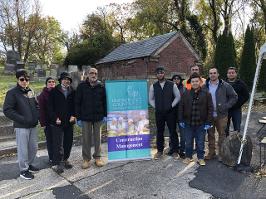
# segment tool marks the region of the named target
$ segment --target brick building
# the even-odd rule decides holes
[[[190,66],[201,59],[194,49],[182,34],[181,32],[171,32],[166,34],[153,37],[142,41],[134,42],[126,44],[122,44],[96,63],[96,67],[98,70],[99,76],[102,80],[127,79],[153,79],[155,75],[154,71],[157,66],[164,66],[166,70],[166,75],[168,79],[174,74],[180,74],[184,77],[188,75],[190,70]]]

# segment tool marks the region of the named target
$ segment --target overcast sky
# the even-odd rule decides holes
[[[54,16],[61,24],[63,29],[71,32],[72,31],[77,31],[80,25],[81,25],[87,14],[91,13],[97,9],[97,7],[107,5],[111,3],[129,3],[134,1],[132,0],[40,0],[42,8],[43,14],[45,15]]]

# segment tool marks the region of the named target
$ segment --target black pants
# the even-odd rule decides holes
[[[45,136],[46,138],[46,142],[48,154],[49,160],[53,160],[53,138],[52,129],[50,125],[47,125],[44,129]]]
[[[73,125],[66,127],[60,127],[52,126],[53,140],[53,163],[57,165],[61,162],[68,159],[70,156],[70,154],[73,142]]]
[[[239,109],[234,109],[232,110],[231,108],[228,112],[228,119],[227,126],[225,130],[226,134],[226,136],[228,136],[230,131],[230,127],[231,119],[232,119],[234,130],[235,131],[236,131],[240,132],[241,122],[242,116],[242,112],[241,108],[237,108]]]
[[[167,113],[161,113],[157,112],[155,113],[157,130],[157,134],[156,138],[157,148],[158,152],[163,152],[164,148],[164,137],[165,123],[166,123],[169,130],[170,138],[170,150],[172,153],[177,152],[178,152],[179,148],[179,142],[178,135],[176,131],[176,121],[177,117],[176,112],[177,111],[173,110]]]

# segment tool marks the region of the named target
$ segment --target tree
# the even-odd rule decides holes
[[[81,36],[80,34],[81,39],[80,43],[70,48],[64,62],[65,65],[74,64],[79,66],[86,65],[93,65],[98,60],[106,55],[112,49],[117,46],[118,42],[117,39],[112,36],[113,30],[107,20],[107,15],[103,11],[104,15],[100,15],[97,13],[95,13],[88,15],[82,26],[81,31]]]
[[[31,47],[33,37],[35,33],[38,28],[37,27],[39,23],[38,19],[40,18],[40,8],[39,1],[35,0],[33,3],[29,0],[2,0],[0,3],[0,36],[1,34],[0,41],[6,51],[10,48],[14,51],[18,52],[21,59],[25,62],[27,62],[29,54],[29,51]]]
[[[62,30],[61,29],[60,24],[55,18],[51,17],[47,16],[49,17],[40,18],[39,20],[38,29],[35,33],[33,38],[30,59],[33,60],[39,61],[41,63],[50,65],[53,62],[59,63],[63,61],[63,56],[61,50],[63,48],[64,42],[64,35]]]
[[[233,37],[231,33],[230,32],[228,36],[225,32],[223,34],[218,37],[216,48],[215,50],[214,61],[215,66],[218,70],[221,78],[224,79],[226,78],[227,71],[228,67],[237,67],[236,58],[236,54]]]
[[[186,0],[173,0],[175,1],[167,0],[137,0],[134,4],[135,10],[137,10],[134,18],[130,21],[130,25],[131,31],[135,33],[137,39],[140,39],[167,33],[174,30],[181,31],[186,38],[198,52],[204,61],[207,54],[207,47],[205,37],[203,33],[203,29],[200,22],[199,23],[198,17],[190,12],[190,1]]]
[[[266,60],[264,59],[262,63],[262,64],[259,77],[258,85],[258,89],[259,91],[263,91],[266,92]]]
[[[247,28],[245,34],[243,50],[242,51],[240,63],[240,69],[239,71],[241,79],[248,85],[249,89],[253,88],[252,87],[254,76],[256,68],[256,63],[255,44],[253,30],[248,27]]]

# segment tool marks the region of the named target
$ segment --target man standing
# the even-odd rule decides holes
[[[196,73],[200,75],[200,67],[196,64],[194,64],[190,66],[190,75],[193,75],[191,74]],[[183,81],[184,87],[188,90],[192,89],[191,88],[191,77],[188,79]],[[200,86],[202,87],[205,83],[206,79],[200,76]]]
[[[46,85],[40,95],[37,97],[40,109],[40,123],[41,127],[44,127],[44,129],[46,140],[47,149],[48,151],[49,163],[52,163],[53,155],[53,149],[52,134],[51,127],[49,124],[49,117],[47,112],[48,108],[48,101],[50,92],[55,86],[55,79],[51,78],[53,77],[48,77],[46,80]]]
[[[237,69],[234,67],[229,67],[227,73],[227,81],[234,89],[238,96],[238,99],[235,105],[229,109],[228,116],[227,126],[226,130],[226,134],[227,136],[229,135],[230,123],[231,119],[232,119],[234,130],[240,132],[241,121],[242,115],[242,111],[241,109],[243,104],[246,103],[249,98],[249,94],[247,86],[243,81],[237,78]]]
[[[12,120],[15,129],[17,146],[18,161],[19,165],[20,173],[20,177],[29,180],[34,178],[34,175],[31,173],[40,170],[32,165],[35,159],[37,151],[37,131],[36,126],[38,123],[38,115],[37,102],[35,98],[34,92],[29,88],[29,76],[25,70],[18,70],[16,73],[17,82],[17,86],[8,91],[4,102],[3,109],[5,116]]]
[[[225,130],[227,123],[228,110],[236,103],[238,97],[232,86],[226,82],[220,79],[219,78],[219,74],[217,69],[212,67],[209,71],[209,78],[206,82],[206,87],[207,89],[210,93],[212,97],[213,107],[214,108],[213,115],[213,128],[210,129],[208,133],[209,152],[205,159],[209,160],[215,157],[215,127],[218,132],[218,153],[220,154],[220,152],[221,146],[225,138]],[[221,161],[220,155],[219,157],[218,155],[218,160]]]
[[[54,166],[52,168],[55,172],[60,173],[64,172],[64,167],[69,170],[73,166],[69,163],[68,158],[69,158],[73,142],[73,125],[75,122],[75,106],[74,102],[75,98],[75,92],[71,86],[72,80],[70,76],[67,72],[62,72],[59,79],[59,84],[55,88],[51,90],[50,95],[48,100],[48,104],[49,124],[51,125],[53,138],[53,162]]]
[[[96,68],[90,68],[88,74],[88,78],[84,82],[80,83],[77,89],[76,98],[76,109],[77,119],[79,123],[82,122],[82,153],[83,161],[82,168],[86,169],[90,167],[90,160],[92,159],[91,154],[92,140],[93,138],[95,150],[93,156],[96,166],[101,167],[105,165],[101,158],[101,136],[100,127],[102,124],[102,120],[106,117],[107,113],[106,102],[106,92],[104,87],[98,79],[98,72]]]
[[[179,107],[179,113],[180,127],[185,129],[185,133],[186,141],[185,139],[186,158],[183,162],[188,163],[192,161],[193,144],[195,139],[196,143],[196,147],[198,162],[201,166],[205,166],[204,156],[205,140],[205,131],[211,127],[212,119],[213,108],[212,99],[210,94],[207,90],[200,87],[200,78],[199,74],[195,73],[191,75],[191,83],[192,87],[191,90],[187,90],[183,95],[180,102]]]
[[[173,156],[174,160],[179,158],[178,149],[179,151],[179,143],[178,136],[176,130],[176,122],[177,118],[176,111],[176,106],[180,99],[180,94],[178,89],[176,85],[171,81],[165,80],[165,72],[164,67],[157,67],[156,70],[156,77],[159,80],[150,86],[149,95],[149,102],[152,107],[155,108],[155,114],[157,130],[156,142],[157,144],[157,152],[154,157],[154,159],[158,159],[162,157],[164,148],[164,134],[165,124],[166,122],[169,130],[170,138],[170,149],[168,154]]]

